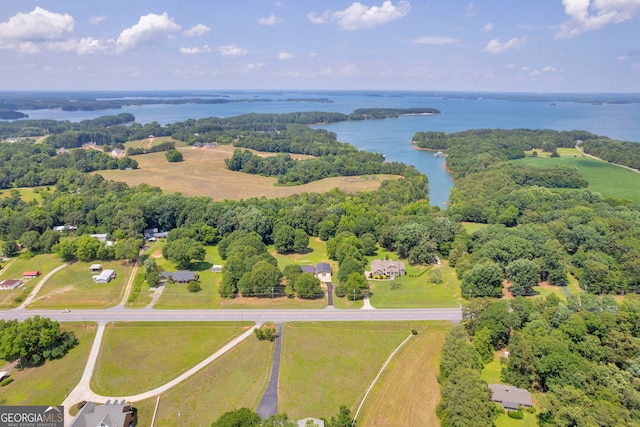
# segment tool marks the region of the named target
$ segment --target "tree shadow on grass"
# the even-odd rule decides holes
[[[206,261],[198,261],[196,262],[192,262],[190,265],[191,269],[195,271],[209,271],[213,267],[213,263]]]

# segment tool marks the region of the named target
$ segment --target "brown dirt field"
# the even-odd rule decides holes
[[[269,198],[284,197],[305,192],[312,193],[325,192],[337,187],[347,192],[365,191],[378,189],[384,179],[397,179],[397,176],[381,175],[375,179],[353,180],[354,177],[333,177],[297,186],[276,186],[276,179],[262,176],[230,171],[225,167],[224,160],[233,154],[234,146],[219,146],[213,149],[197,150],[189,147],[180,149],[184,158],[183,162],[172,163],[166,162],[165,153],[152,153],[133,157],[139,164],[139,169],[130,171],[112,170],[95,172],[108,179],[125,182],[132,187],[144,183],[162,188],[166,192],[179,192],[187,196],[209,196],[215,200],[237,200],[263,196]],[[256,153],[260,155],[275,155],[271,153]],[[291,156],[295,158],[301,158],[309,156]]]
[[[509,289],[511,285],[511,283],[506,280],[503,280],[502,297],[505,299],[513,299],[514,297],[512,293],[511,293]]]

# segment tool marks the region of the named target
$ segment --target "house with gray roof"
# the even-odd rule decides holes
[[[331,282],[332,272],[331,267],[329,263],[319,263],[316,265],[302,265],[301,268],[303,273],[307,273],[314,274],[320,281],[325,282]]]
[[[198,276],[196,272],[187,270],[180,270],[175,272],[164,271],[160,273],[160,277],[166,279],[179,283],[187,283],[198,280]]]
[[[528,390],[508,385],[498,384],[490,384],[488,385],[492,392],[492,396],[490,400],[501,404],[505,410],[518,410],[520,406],[527,407],[533,406],[531,396]]]
[[[88,402],[82,407],[70,427],[134,427],[135,421],[132,405],[126,403],[123,398],[122,401],[114,400],[112,403],[109,399],[104,405],[97,405],[92,402]]]
[[[404,262],[400,261],[386,260],[382,260],[376,259],[371,262],[371,270],[368,277],[377,276],[381,276],[394,277],[401,276],[406,274]]]

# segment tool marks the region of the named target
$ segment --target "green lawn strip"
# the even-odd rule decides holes
[[[11,279],[19,279],[23,281],[23,285],[11,292],[7,291],[0,291],[0,308],[8,308],[17,307],[39,282],[43,276],[62,264],[60,260],[57,256],[50,254],[44,254],[35,256],[29,259],[17,258],[9,268],[0,276],[0,280]],[[22,279],[22,274],[27,271],[35,271],[37,270],[41,272],[41,276],[34,278]]]
[[[479,223],[471,222],[461,222],[462,225],[465,230],[468,234],[473,234],[474,232],[484,228],[488,226],[488,224]]]
[[[5,387],[0,387],[0,405],[60,405],[68,394],[76,385],[79,381],[86,363],[96,331],[96,325],[88,322],[86,330],[84,323],[69,323],[62,323],[63,328],[74,332],[79,344],[68,352],[63,358],[46,362],[41,366],[22,370],[16,369],[10,374],[14,381]]]
[[[502,383],[501,378],[502,365],[500,358],[497,354],[492,361],[486,364],[483,369],[481,374],[481,378],[489,384]]]
[[[545,298],[551,294],[554,294],[561,299],[559,300],[565,301],[567,298],[566,294],[560,286],[534,286],[533,289],[538,293],[535,297]]]
[[[440,424],[435,411],[440,398],[440,389],[437,379],[439,368],[440,352],[447,332],[453,327],[453,323],[441,321],[439,322],[415,322],[410,326],[418,331],[398,352],[381,375],[364,404],[357,421],[358,425],[386,427],[407,426],[431,426]]]
[[[335,287],[336,283],[334,283],[334,296],[333,300],[335,308],[342,309],[358,309],[362,308],[364,304],[362,299],[358,299],[354,302],[352,299],[348,299],[347,296],[340,298],[335,295]]]
[[[31,187],[15,188],[15,189],[19,194],[22,201],[28,203],[35,200],[42,203],[42,196],[39,194],[40,190],[45,190],[48,188],[52,191],[55,189],[55,185],[50,187],[36,187],[30,188]],[[7,189],[0,191],[0,199],[7,198],[11,197],[11,189]]]
[[[405,263],[407,270],[407,275],[397,278],[401,285],[399,289],[391,289],[391,280],[370,280],[371,304],[377,308],[414,308],[423,307],[427,308],[444,307],[455,307],[459,306],[460,283],[455,274],[455,269],[448,267],[448,263],[445,259],[440,266],[427,267],[423,266],[412,266]],[[429,268],[440,269],[444,283],[434,284],[429,281]]]
[[[148,283],[144,279],[144,267],[140,267],[137,271],[133,284],[131,292],[129,296],[129,300],[125,304],[125,308],[142,308],[147,306],[151,302],[153,294],[153,290],[149,287]],[[139,288],[136,295],[136,287],[139,286]]]
[[[311,416],[328,418],[337,412],[339,406],[343,404],[355,411],[366,390],[391,352],[407,337],[416,322],[295,322],[285,324],[283,335],[282,354],[279,382],[279,411],[287,413],[292,420]]]
[[[181,413],[181,426],[208,426],[227,411],[243,407],[255,410],[266,388],[272,364],[274,344],[266,341],[259,341],[254,337],[250,337],[196,374],[161,395],[155,426],[180,427],[177,412]],[[133,404],[138,410],[138,427],[150,427],[156,401],[155,397]]]
[[[576,167],[580,173],[589,183],[589,189],[600,193],[605,197],[612,197],[629,199],[635,203],[640,203],[640,174],[606,162],[586,157],[579,156],[575,157],[568,157],[553,158],[529,157],[521,159],[513,160],[514,164],[524,164],[538,167],[549,168],[560,165]]]
[[[171,322],[167,323],[145,322],[109,324],[106,329],[97,364],[91,382],[92,389],[97,393],[105,395],[118,396],[135,394],[149,390],[162,385],[186,371],[213,353],[225,343],[241,333],[242,329],[239,322]]]
[[[311,236],[308,247],[309,252],[301,254],[296,253],[290,254],[280,254],[272,247],[269,248],[269,252],[275,257],[278,262],[278,267],[282,270],[285,266],[290,264],[305,265],[315,265],[322,262],[330,262],[326,250],[326,243],[319,239]]]
[[[511,418],[505,413],[499,414],[494,421],[494,427],[538,427],[538,421],[535,413],[530,413],[525,410],[523,412],[524,418],[520,420]]]
[[[93,280],[93,274],[89,268],[92,263],[78,261],[59,271],[48,280],[39,293],[37,298],[30,304],[28,308],[104,308],[116,305],[121,301],[131,270],[131,266],[122,261],[99,262],[103,269],[113,269],[117,277],[106,284],[96,284]]]

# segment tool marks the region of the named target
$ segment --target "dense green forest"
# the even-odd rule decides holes
[[[438,410],[443,426],[492,426],[496,415],[502,408],[489,401],[491,393],[480,373],[485,363],[492,361],[494,349],[507,349],[510,357],[503,359],[501,376],[503,382],[536,392],[540,412],[537,417],[540,426],[640,426],[640,300],[637,296],[627,297],[620,305],[611,297],[600,298],[589,294],[572,295],[564,305],[554,294],[544,299],[528,299],[521,297],[508,301],[485,299],[473,299],[463,308],[463,323],[451,331],[444,344],[440,367],[442,398]]]

